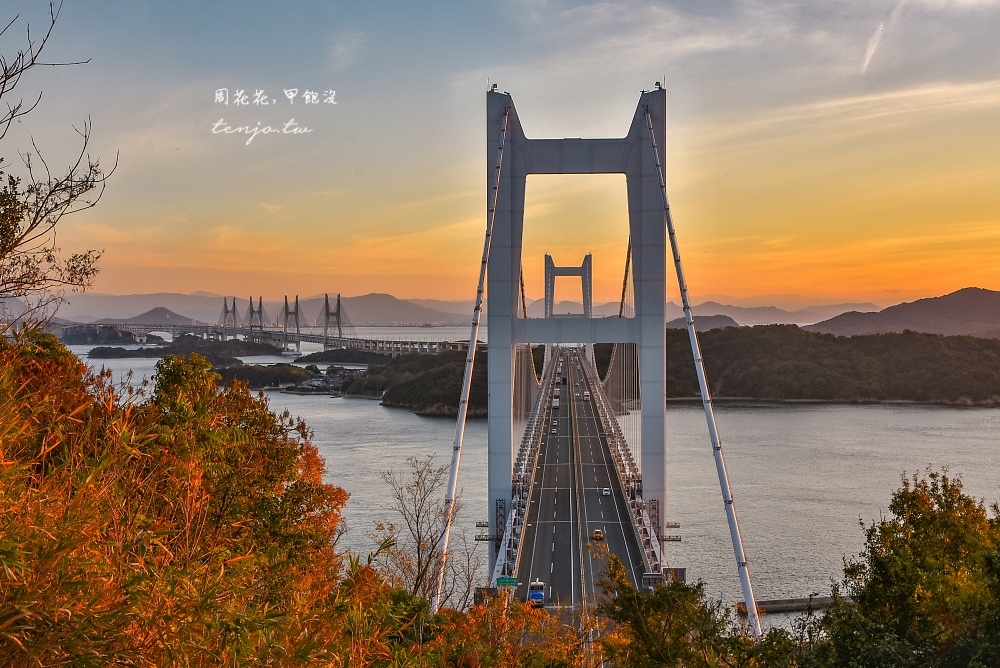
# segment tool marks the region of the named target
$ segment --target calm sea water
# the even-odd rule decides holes
[[[840,579],[843,558],[857,553],[864,543],[859,520],[870,523],[884,513],[903,472],[919,472],[929,465],[961,475],[968,492],[991,503],[1000,499],[1000,410],[906,405],[777,405],[728,403],[717,406],[718,421],[757,598],[799,597],[828,592],[832,580]],[[373,547],[369,537],[377,520],[392,520],[381,473],[389,469],[403,470],[407,457],[434,455],[440,464],[449,463],[455,422],[451,419],[424,418],[365,399],[291,395],[274,392],[267,395],[274,409],[287,409],[305,419],[315,433],[314,441],[327,461],[327,479],[352,494],[344,514],[349,528],[343,544],[362,553]],[[671,404],[668,409],[668,477],[670,489],[665,509],[670,520],[681,522],[683,542],[669,544],[669,564],[687,568],[689,581],[704,579],[711,593],[728,601],[742,599],[704,417],[699,405]],[[461,476],[465,509],[459,525],[473,534],[475,520],[486,520],[486,421],[472,420],[467,429]],[[93,366],[105,365],[119,376],[132,369],[134,381],[152,374],[155,360],[94,360]],[[72,349],[84,358],[89,347],[75,345]]]

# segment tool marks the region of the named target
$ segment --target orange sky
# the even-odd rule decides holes
[[[996,31],[1000,2],[848,2],[834,8],[792,3],[778,11],[735,2],[712,15],[675,5],[630,6],[624,14],[600,5],[480,8],[464,13],[419,15],[401,5],[393,16],[344,4],[295,18],[262,13],[243,20],[243,29],[265,26],[275,34],[252,49],[226,32],[226,15],[191,18],[164,8],[89,17],[68,7],[63,53],[94,60],[71,73],[47,72],[36,85],[65,94],[32,114],[29,129],[12,133],[5,147],[34,135],[59,143],[87,113],[94,120],[94,150],[105,159],[118,153],[120,165],[99,207],[66,220],[58,241],[65,250],[105,249],[96,292],[202,291],[244,295],[389,292],[400,297],[472,299],[485,223],[485,94],[488,77],[510,91],[529,136],[617,136],[626,131],[640,89],[662,78],[668,88],[668,186],[689,282],[694,295],[725,295],[741,303],[777,301],[872,301],[881,306],[973,285],[1000,290],[1000,80]],[[618,299],[627,233],[623,176],[533,177],[529,178],[525,226],[525,273],[529,297],[541,297],[542,254],[551,251],[558,264],[577,264],[586,252],[594,253],[596,301]],[[299,107],[247,112],[212,104],[212,90],[233,81],[277,89],[293,82],[337,82],[338,106],[312,110]],[[294,113],[315,132],[304,137],[259,137],[250,145],[208,131],[216,116],[274,122]],[[189,43],[176,63],[165,57],[174,39],[196,30],[214,31],[216,44]]]

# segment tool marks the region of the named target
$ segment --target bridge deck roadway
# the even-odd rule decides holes
[[[576,352],[564,350],[562,356],[565,385],[557,378],[561,392],[559,410],[548,406],[547,429],[541,447],[520,548],[517,595],[526,599],[528,583],[538,579],[546,583],[546,604],[551,605],[571,605],[593,603],[596,582],[601,578],[606,561],[601,544],[622,560],[634,585],[639,586],[644,568],[642,554],[632,528],[626,498],[618,482],[606,436],[593,402],[582,397],[585,390],[593,394],[596,388],[590,388]],[[605,539],[599,542],[592,539],[594,529],[602,529]],[[605,488],[611,489],[611,496],[602,495]]]

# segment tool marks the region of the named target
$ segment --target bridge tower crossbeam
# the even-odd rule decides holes
[[[513,418],[515,363],[518,346],[531,343],[589,345],[600,342],[632,343],[637,347],[641,389],[641,462],[643,496],[660,502],[662,524],[666,482],[665,455],[665,372],[666,239],[656,162],[649,150],[645,111],[649,108],[653,121],[653,132],[660,145],[665,145],[666,121],[666,94],[662,88],[642,93],[626,137],[607,139],[530,139],[525,136],[510,94],[494,91],[487,92],[487,145],[498,146],[505,115],[510,115],[507,139],[509,159],[505,161],[500,175],[488,276],[489,378],[488,507],[492,510],[500,499],[510,499],[514,458],[522,437]],[[529,174],[591,174],[624,173],[626,181],[635,301],[634,313],[622,318],[518,318],[526,179]],[[490,514],[490,533],[495,536],[506,528]],[[666,537],[665,526],[655,527],[655,536]],[[497,554],[490,554],[491,569],[496,565]],[[586,262],[575,274],[586,273]],[[488,203],[493,199],[493,192],[487,191]]]

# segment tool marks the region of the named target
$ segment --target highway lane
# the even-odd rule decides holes
[[[580,559],[579,550],[573,547],[580,542],[576,523],[571,420],[561,395],[559,408],[547,407],[547,427],[540,449],[525,527],[521,541],[518,577],[519,583],[518,594],[523,600],[526,596],[528,583],[540,579],[546,583],[546,598],[549,603],[575,605],[581,593],[579,579]],[[565,396],[567,387],[559,385],[561,394]]]
[[[574,355],[574,364],[570,371],[573,390],[574,421],[580,444],[579,467],[581,471],[585,532],[592,545],[603,542],[609,553],[617,555],[622,561],[633,584],[638,587],[645,569],[643,558],[630,518],[628,503],[618,482],[606,434],[600,422],[593,397],[596,389],[589,386],[587,377],[578,364],[583,362]],[[592,591],[607,564],[603,551],[590,549],[583,554],[583,567]],[[603,530],[604,541],[594,541],[592,537],[595,529]],[[586,391],[590,391],[591,399],[583,398]],[[610,491],[609,497],[602,494],[605,489]]]
[[[592,399],[583,399],[584,390],[591,391],[576,352],[563,350],[562,377],[566,377],[566,385],[560,384],[560,408],[548,407],[546,434],[542,443],[524,531],[521,538],[517,593],[522,599],[526,597],[528,583],[537,579],[546,583],[547,604],[554,605],[593,602],[593,592],[605,566],[604,552],[599,543],[622,559],[633,582],[640,583],[643,570],[642,555],[631,528],[627,501],[613,478],[613,460]],[[604,531],[605,541],[593,541],[593,529]],[[610,497],[602,494],[606,487],[611,491]]]

